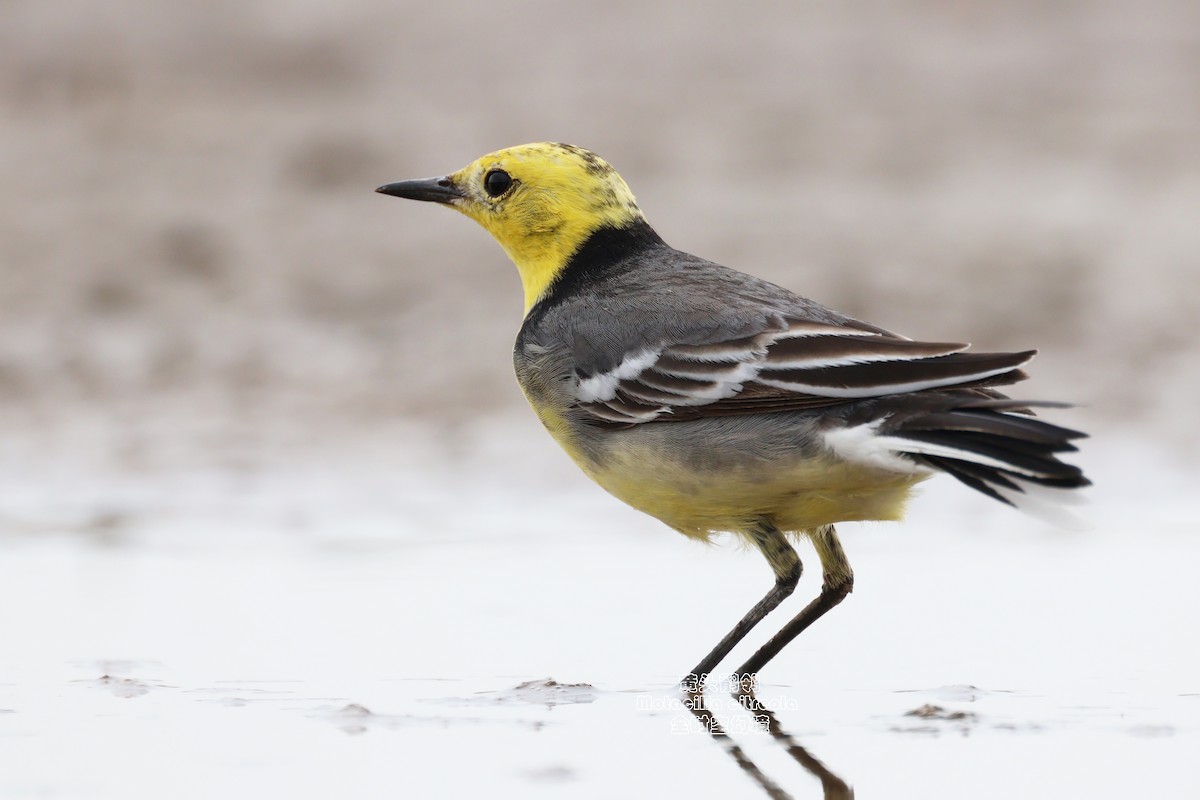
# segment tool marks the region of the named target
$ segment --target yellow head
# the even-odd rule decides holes
[[[536,143],[509,148],[485,155],[462,169],[445,177],[389,184],[376,190],[385,194],[446,204],[475,220],[493,235],[516,265],[523,281],[526,312],[534,305],[590,234],[603,228],[621,228],[644,219],[627,184],[609,164],[588,150],[561,143]]]

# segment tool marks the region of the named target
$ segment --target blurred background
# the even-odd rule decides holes
[[[562,140],[597,150],[626,177],[651,221],[672,245],[771,279],[844,311],[917,338],[968,340],[985,349],[1041,347],[1025,395],[1074,400],[1087,407],[1060,418],[1109,442],[1139,439],[1183,465],[1200,442],[1195,410],[1200,303],[1200,5],[1188,0],[974,3],[937,2],[689,4],[610,2],[602,4],[254,1],[59,3],[6,0],[0,30],[0,160],[5,208],[0,217],[0,439],[8,531],[71,523],[108,535],[130,523],[141,503],[191,495],[187,475],[206,475],[196,508],[255,490],[255,476],[280,474],[278,508],[310,500],[337,478],[408,514],[427,480],[573,481],[516,390],[509,355],[522,310],[516,271],[484,232],[458,215],[373,194],[382,182],[446,173],[493,149],[534,140]]]
[[[842,532],[860,581],[853,599],[770,665],[785,724],[864,797],[1191,796],[1200,713],[1196,510],[1200,341],[1200,2],[1103,0],[605,3],[263,0],[0,0],[0,662],[0,796],[117,798],[291,796],[563,797],[571,797],[744,795],[749,781],[707,736],[666,736],[669,720],[634,704],[664,691],[764,588],[768,570],[755,554],[695,546],[603,494],[571,465],[525,406],[510,369],[523,300],[515,269],[483,229],[447,210],[374,194],[382,183],[445,174],[496,148],[552,139],[592,148],[616,166],[665,240],[914,338],[972,342],[981,349],[1041,348],[1022,395],[1081,403],[1052,420],[1093,433],[1077,459],[1095,480],[1087,533],[1063,533],[1012,513],[946,479],[929,481],[905,525],[852,525]],[[573,708],[541,703],[545,675],[598,690]],[[926,720],[915,734],[910,710],[927,702],[969,711],[964,724]],[[819,577],[810,566],[793,603],[813,597]]]

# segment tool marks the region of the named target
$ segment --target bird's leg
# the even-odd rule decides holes
[[[853,590],[853,573],[832,524],[816,529],[810,536],[821,562],[823,571],[823,582],[820,595],[806,607],[753,655],[737,672],[739,679],[752,686],[756,674],[789,643],[820,617],[843,600]]]
[[[764,520],[748,533],[751,540],[767,559],[775,575],[775,585],[720,641],[713,649],[682,681],[686,689],[699,691],[709,674],[728,653],[749,633],[752,628],[794,591],[801,575],[802,565],[796,552],[784,535],[773,524]]]

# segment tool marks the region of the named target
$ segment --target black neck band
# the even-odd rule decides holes
[[[555,305],[563,299],[585,289],[631,257],[645,250],[666,244],[645,220],[640,219],[620,228],[605,227],[594,231],[571,257],[550,285],[538,305]]]

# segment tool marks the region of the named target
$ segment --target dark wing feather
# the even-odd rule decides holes
[[[714,335],[712,341],[662,345],[626,354],[622,361],[606,372],[578,376],[576,384],[577,404],[604,424],[630,425],[653,421],[681,421],[703,417],[816,409],[868,398],[943,388],[978,389],[981,402],[998,398],[983,388],[1008,383],[1025,377],[1017,368],[1031,359],[1035,352],[966,354],[967,344],[914,342],[863,324],[846,324],[778,318],[761,333],[747,337],[744,330],[727,338]]]

